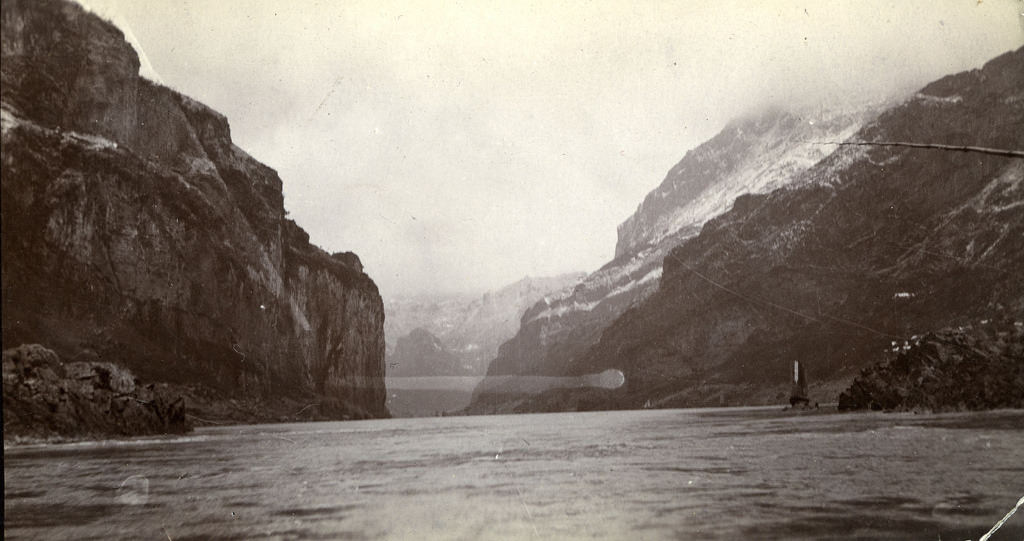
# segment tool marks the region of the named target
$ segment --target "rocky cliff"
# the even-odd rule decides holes
[[[627,377],[622,389],[603,398],[602,407],[678,406],[783,403],[792,361],[800,361],[814,376],[809,389],[815,401],[832,401],[860,369],[872,364],[916,334],[987,318],[1024,320],[1024,283],[1018,270],[1024,267],[1024,159],[987,152],[984,148],[1024,150],[1024,72],[1024,49],[995,58],[980,69],[944,77],[865,125],[848,141],[868,144],[843,146],[798,176],[790,187],[737,198],[729,211],[707,222],[699,235],[668,252],[659,290],[603,331],[598,342],[562,368],[572,375],[619,367]],[[561,403],[570,408],[572,392],[565,392]],[[959,146],[984,147],[965,151],[950,150]],[[942,146],[910,147],[892,142]]]
[[[118,29],[72,3],[54,0],[12,1],[2,5],[2,154],[3,342],[6,348],[29,342],[45,344],[65,359],[101,361],[125,367],[145,381],[174,384],[194,398],[189,404],[196,414],[216,414],[240,420],[290,418],[299,409],[312,418],[385,417],[383,305],[377,289],[353,253],[329,254],[310,244],[308,234],[286,217],[279,175],[233,144],[225,117],[186,96],[138,77],[139,60]]]
[[[658,289],[664,257],[678,244],[697,234],[708,219],[727,210],[737,196],[746,193],[763,193],[798,180],[804,171],[836,150],[835,146],[809,145],[806,141],[829,141],[846,139],[877,111],[873,105],[849,111],[819,111],[799,114],[772,109],[730,122],[719,134],[686,154],[683,159],[670,170],[660,186],[650,193],[632,216],[619,226],[615,258],[564,295],[547,297],[526,312],[517,334],[502,346],[488,373],[492,376],[519,375],[569,375],[570,365],[600,338],[601,332],[628,308],[644,300]],[[486,394],[481,386],[471,412],[506,411],[499,403],[519,400],[513,393],[502,393],[488,382]]]

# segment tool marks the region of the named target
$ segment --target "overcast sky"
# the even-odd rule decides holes
[[[1024,45],[1024,4],[1018,0],[908,0],[831,2],[759,1],[732,2],[522,1],[482,2],[83,0],[85,4],[132,32],[161,81],[227,115],[237,145],[281,173],[287,209],[317,244],[329,251],[356,251],[384,295],[493,289],[527,276],[594,270],[612,258],[617,227],[686,152],[711,136],[736,115],[771,104],[813,108],[844,107],[906,91],[948,73],[978,67],[993,56]]]

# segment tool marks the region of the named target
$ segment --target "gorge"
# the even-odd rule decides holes
[[[894,2],[887,0],[732,2],[461,2],[409,0],[322,2],[131,0],[4,0],[0,5],[0,206],[4,463],[3,537],[14,539],[900,539],[1024,539],[1024,274],[1024,36],[1018,2]]]
[[[1021,137],[1014,128],[1024,121],[1024,48],[1004,54],[975,69],[944,77],[913,92],[837,107],[761,104],[727,122],[720,132],[688,151],[618,227],[613,258],[594,272],[527,278],[485,293],[382,295],[357,254],[319,249],[286,210],[282,178],[238,146],[224,114],[140,74],[140,57],[118,27],[70,1],[11,1],[3,5],[3,328],[6,420],[15,434],[31,425],[36,376],[45,373],[47,403],[65,404],[62,394],[114,393],[122,402],[153,385],[193,423],[358,419],[450,413],[482,414],[671,407],[760,405],[784,403],[788,365],[797,360],[813,374],[811,392],[832,403],[863,370],[891,359],[921,337],[996,319],[1012,327],[1024,319],[1024,288],[1014,269],[1024,265]],[[410,228],[409,237],[438,240],[467,231],[490,250],[495,232],[467,218],[458,226]],[[404,257],[482,266],[466,254],[446,247]],[[581,197],[568,188],[544,193],[542,199],[562,203],[565,215],[579,213]],[[405,381],[462,377],[455,389],[401,388]],[[572,246],[585,241],[553,227],[534,244]],[[586,382],[621,373],[624,385],[547,387],[547,382]],[[458,290],[457,278],[441,275],[415,278],[445,291]],[[330,214],[361,216],[363,200],[353,196]],[[530,232],[547,223],[543,217],[503,222]],[[482,133],[454,130],[439,122],[437,133],[451,131],[468,143]],[[495,136],[510,156],[524,153],[506,138]],[[434,205],[457,199],[437,185]],[[961,146],[1004,149],[1004,155],[962,150]],[[493,203],[481,216],[514,214]],[[396,164],[370,160],[363,167],[389,170]],[[567,254],[559,269],[585,267]],[[857,403],[872,404],[864,381]],[[97,385],[81,387],[64,379],[80,377]],[[380,211],[410,214],[398,205]],[[523,188],[512,181],[506,196]]]

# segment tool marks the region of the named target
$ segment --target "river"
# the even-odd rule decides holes
[[[182,437],[20,446],[5,448],[4,531],[8,539],[480,539],[795,539],[841,538],[978,539],[1011,509],[1024,492],[1024,411],[953,414],[782,414],[775,408],[740,409],[658,410],[481,417],[458,417],[202,428]],[[1023,508],[992,539],[1024,538]]]

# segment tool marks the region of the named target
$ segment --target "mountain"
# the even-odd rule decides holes
[[[462,409],[469,403],[473,387],[485,373],[500,344],[515,334],[521,316],[526,309],[547,295],[557,295],[578,283],[583,277],[583,273],[568,273],[551,277],[526,277],[514,283],[477,297],[467,295],[402,297],[385,300],[385,331],[388,338],[388,408],[396,416],[420,416]],[[431,381],[414,378],[436,378]]]
[[[389,357],[387,373],[389,377],[428,376],[457,376],[472,375],[471,371],[464,365],[459,357],[445,346],[440,339],[425,329],[417,328],[405,336],[398,338],[394,353]]]
[[[835,146],[807,144],[816,141],[843,141],[856,132],[877,106],[873,105],[847,111],[822,110],[798,114],[776,109],[732,121],[716,136],[691,151],[669,172],[660,186],[648,194],[632,216],[619,225],[615,254],[616,258],[638,253],[681,231],[685,239],[694,235],[709,218],[727,211],[736,197],[748,193],[765,193],[789,184],[801,173],[833,152]]]
[[[729,208],[734,197],[746,193],[763,193],[798,180],[799,174],[835,151],[835,146],[810,144],[806,142],[843,140],[856,131],[877,109],[872,105],[849,111],[820,111],[800,115],[773,109],[730,122],[718,135],[689,152],[668,173],[660,186],[650,193],[632,216],[619,226],[615,258],[564,295],[546,298],[526,312],[517,334],[501,347],[487,374],[494,376],[517,375],[566,375],[570,365],[600,338],[601,332],[626,310],[658,290],[664,258],[674,246],[697,234],[707,220]],[[501,387],[487,383],[488,393],[478,392],[472,412],[502,411],[501,403],[514,403],[519,397],[495,391]]]
[[[479,379],[469,365],[456,353],[450,350],[437,336],[422,328],[417,328],[406,335],[398,338],[394,352],[389,355],[386,381],[388,392],[387,406],[394,417],[418,417],[435,415],[463,408],[468,403],[472,387]]]
[[[232,143],[228,119],[202,104],[139,76],[139,59],[119,29],[72,3],[54,0],[10,1],[2,4],[2,233],[3,347],[38,342],[64,360],[108,363],[126,370],[144,382],[168,384],[185,396],[187,412],[196,417],[245,421],[305,418],[329,419],[387,417],[385,408],[383,302],[355,253],[327,253],[309,243],[309,236],[285,214],[280,177]]]
[[[438,295],[423,294],[407,296],[395,296],[384,299],[386,348],[388,356],[392,355],[396,348],[398,338],[407,335],[416,329],[423,329],[436,336],[447,336],[464,317],[468,306],[478,297],[470,294],[460,294]]]
[[[616,391],[554,391],[517,403],[519,411],[588,408],[622,408],[783,403],[793,360],[809,368],[812,400],[833,401],[860,369],[875,363],[922,334],[983,319],[1024,321],[1024,191],[1024,82],[1024,48],[991,60],[982,68],[949,76],[930,84],[905,101],[884,111],[828,156],[798,175],[789,185],[769,193],[738,196],[729,211],[708,221],[699,234],[667,252],[659,289],[603,330],[597,343],[558,368],[570,375],[620,368],[627,383]]]
[[[460,356],[471,374],[483,375],[501,344],[516,333],[521,317],[525,310],[544,297],[558,294],[575,285],[584,277],[584,273],[568,273],[550,277],[526,277],[514,283],[479,296],[457,295],[434,297],[396,297],[385,301],[386,322],[385,327],[389,343],[389,353],[395,350],[392,342],[418,328],[426,330],[440,338],[447,348]]]

